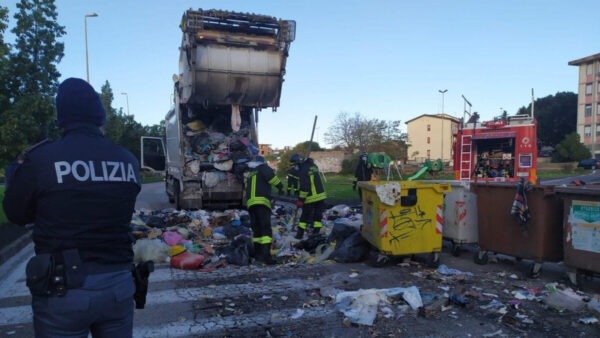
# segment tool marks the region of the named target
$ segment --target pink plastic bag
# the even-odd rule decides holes
[[[162,236],[164,241],[169,245],[173,246],[174,245],[180,244],[182,242],[183,238],[178,232],[172,231],[165,231]]]

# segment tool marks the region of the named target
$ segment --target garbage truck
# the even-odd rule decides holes
[[[171,203],[175,203],[176,209],[219,209],[239,207],[243,205],[243,175],[247,164],[258,151],[258,124],[260,111],[269,108],[275,111],[279,105],[289,49],[295,38],[296,21],[279,19],[272,16],[217,10],[189,10],[184,12],[180,25],[182,33],[179,61],[179,73],[173,76],[173,96],[172,108],[167,114],[165,120],[165,138],[142,137],[141,154],[142,169],[164,172],[167,194]]]

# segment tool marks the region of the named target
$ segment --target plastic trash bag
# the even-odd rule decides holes
[[[175,231],[167,231],[163,233],[163,240],[169,245],[175,245],[179,244],[183,242],[183,238],[182,235]]]
[[[205,261],[205,257],[199,254],[187,252],[182,253],[172,257],[170,261],[170,266],[174,268],[186,270],[196,270],[200,268]]]
[[[242,266],[246,266],[250,264],[250,258],[253,254],[253,244],[251,238],[247,236],[241,235],[233,240],[223,253],[226,257],[227,262],[230,264]]]
[[[151,260],[155,262],[165,262],[169,252],[170,247],[161,240],[159,239],[140,239],[135,242],[133,249],[134,249],[134,262],[150,261]]]
[[[332,243],[332,242],[341,243],[347,238],[354,233],[358,231],[358,229],[350,225],[345,222],[340,222],[339,223],[337,219],[334,223],[332,230],[328,237],[327,242]]]
[[[357,262],[362,261],[368,254],[370,250],[370,245],[362,236],[359,231],[355,231],[340,243],[336,243],[336,248],[333,254],[333,259],[338,262],[342,263],[346,263]]]

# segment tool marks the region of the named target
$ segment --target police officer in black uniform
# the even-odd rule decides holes
[[[283,185],[272,169],[265,162],[263,156],[257,156],[255,160],[248,163],[249,170],[247,176],[245,191],[246,204],[250,215],[253,234],[254,251],[256,260],[265,264],[270,265],[276,263],[270,253],[272,241],[271,210],[271,193],[272,187],[277,187],[279,195],[283,195]]]
[[[355,170],[355,179],[353,182],[353,190],[357,190],[357,183],[360,181],[370,181],[372,177],[373,169],[371,164],[368,160],[368,152],[363,152],[359,158],[357,166]],[[359,187],[358,190],[359,199],[362,203],[362,191]]]
[[[105,111],[97,93],[86,81],[70,77],[60,84],[56,98],[57,123],[63,130],[62,138],[54,142],[44,142],[26,152],[19,162],[7,185],[3,205],[6,215],[11,222],[21,225],[33,223],[33,237],[36,255],[27,264],[27,284],[32,294],[33,323],[36,337],[88,337],[89,332],[95,337],[131,337],[133,321],[133,296],[135,289],[132,273],[133,252],[132,247],[133,238],[130,232],[130,223],[137,195],[140,190],[139,163],[131,153],[105,138],[100,128],[105,122]]]

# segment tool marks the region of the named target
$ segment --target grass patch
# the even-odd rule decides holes
[[[142,172],[141,175],[142,184],[147,183],[151,183],[164,181],[164,174],[154,174]]]

